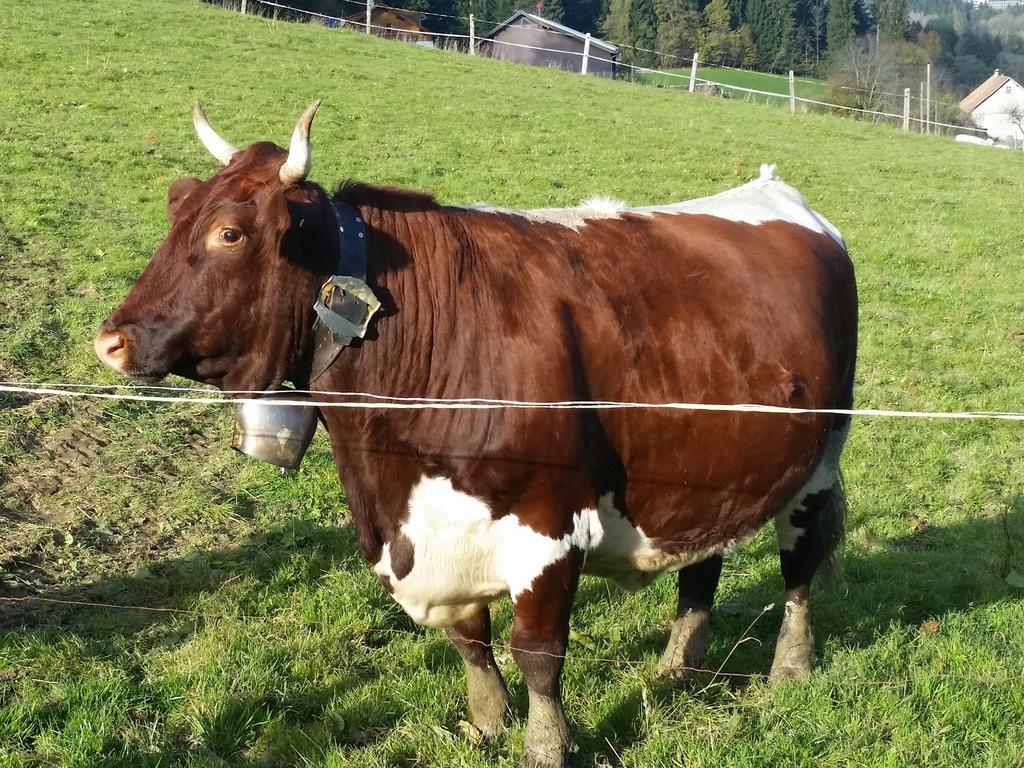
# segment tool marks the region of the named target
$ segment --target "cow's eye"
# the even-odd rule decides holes
[[[238,230],[230,228],[225,228],[220,231],[220,240],[224,243],[230,245],[234,245],[242,240],[243,236]]]

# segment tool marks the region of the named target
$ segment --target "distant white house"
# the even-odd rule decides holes
[[[1024,133],[1009,114],[1014,107],[1024,111],[1024,87],[1014,79],[995,70],[994,74],[979,86],[960,102],[960,109],[970,116],[975,124],[986,131],[990,137],[998,141],[1015,144],[1020,141],[1024,141]]]
[[[983,7],[987,7],[996,10],[1001,10],[1017,6],[1024,4],[1024,0],[973,0],[973,7],[976,9]]]

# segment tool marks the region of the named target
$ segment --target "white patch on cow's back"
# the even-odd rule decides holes
[[[780,550],[792,552],[805,529],[793,524],[794,512],[806,510],[805,503],[810,496],[832,488],[837,484],[839,476],[839,460],[849,432],[849,420],[841,429],[830,432],[823,455],[810,478],[787,505],[775,517],[776,534]]]
[[[590,548],[592,515],[576,513],[572,532],[559,538],[545,536],[524,525],[512,513],[496,520],[484,501],[455,489],[447,477],[423,477],[411,491],[408,504],[408,519],[399,529],[414,545],[413,569],[401,580],[396,577],[392,568],[389,543],[383,546],[381,558],[374,567],[376,574],[389,578],[394,598],[416,622],[428,626],[446,626],[467,618],[479,607],[509,592],[514,599],[529,588],[546,567],[561,560],[574,545],[584,551]]]
[[[615,507],[613,493],[608,493],[599,498],[597,510],[584,510],[595,520],[590,524],[591,536],[591,547],[587,553],[584,572],[612,579],[622,589],[634,591],[647,585],[663,572],[677,570],[739,546],[741,542],[731,541],[707,549],[672,552],[663,551],[640,527],[635,526]]]
[[[490,213],[513,215],[537,223],[547,223],[560,225],[577,231],[590,221],[602,219],[616,219],[629,209],[625,203],[607,197],[591,196],[582,202],[579,206],[567,208],[517,209],[504,208],[483,204],[468,206],[468,209]]]
[[[812,231],[828,235],[845,248],[842,235],[827,219],[811,209],[799,191],[784,182],[775,173],[775,165],[763,164],[758,179],[712,196],[670,204],[630,208],[621,202],[601,197],[590,197],[577,207],[537,209],[509,209],[482,204],[468,207],[473,210],[517,216],[534,222],[558,224],[577,231],[593,220],[621,218],[623,214],[654,215],[700,214],[742,223],[759,224],[771,221],[782,221],[796,224]]]
[[[665,214],[701,214],[749,224],[759,224],[771,221],[782,221],[792,223],[822,234],[826,234],[845,247],[841,234],[827,219],[811,209],[800,192],[775,176],[775,165],[762,165],[759,178],[740,186],[709,197],[666,205],[635,208],[630,212],[644,215]]]

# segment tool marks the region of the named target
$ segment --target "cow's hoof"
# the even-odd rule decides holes
[[[691,610],[675,620],[666,648],[658,663],[656,674],[661,679],[675,681],[683,681],[696,679],[704,668],[708,643],[710,635],[710,612]]]
[[[467,666],[468,677],[470,722],[477,729],[482,740],[491,740],[505,732],[512,715],[512,704],[504,682],[497,670]]]
[[[522,764],[523,768],[568,768],[568,763],[566,751],[563,747],[550,748],[541,748],[527,749],[524,753]]]
[[[488,741],[495,739],[500,736],[507,730],[508,726],[507,721],[505,717],[494,720],[481,721],[473,720],[472,725],[476,728],[479,733],[481,740]]]
[[[655,673],[659,679],[680,682],[688,680],[696,680],[705,665],[705,656],[690,656],[678,653],[672,653],[673,648],[668,648],[658,661]]]
[[[788,681],[804,681],[810,674],[813,669],[809,668],[784,666],[773,666],[769,678],[770,683],[775,684]]]
[[[772,684],[787,681],[803,681],[811,674],[815,665],[815,659],[813,641],[788,644],[784,639],[780,638],[769,679]]]
[[[807,679],[815,665],[814,641],[807,615],[808,611],[806,602],[791,601],[786,603],[783,620],[776,646],[775,655],[769,680],[773,683],[785,681],[797,681]]]

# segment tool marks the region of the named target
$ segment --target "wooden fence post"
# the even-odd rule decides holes
[[[365,21],[365,30],[366,34],[370,34],[371,28],[371,12],[373,5],[373,0],[366,0]]]
[[[241,0],[241,14],[244,15],[247,13],[247,0]]]
[[[926,67],[926,91],[925,114],[926,133],[932,133],[931,124],[932,111],[931,106],[931,65],[929,62]]]
[[[789,70],[789,93],[790,109],[791,113],[795,113],[796,108],[795,91],[795,78],[793,70]]]
[[[904,91],[903,120],[902,128],[904,132],[909,132],[910,116],[910,88],[905,88]]]
[[[919,129],[922,134],[925,130],[925,85],[923,81],[921,81],[919,91]]]
[[[695,51],[693,55],[691,69],[688,91],[694,93],[697,76],[697,72],[699,63],[699,52]]]
[[[470,55],[476,55],[475,23],[475,19],[474,14],[470,14],[469,19],[469,51]]]
[[[581,74],[586,75],[588,70],[588,61],[591,42],[591,33],[586,33],[584,42],[584,46],[582,58]]]

